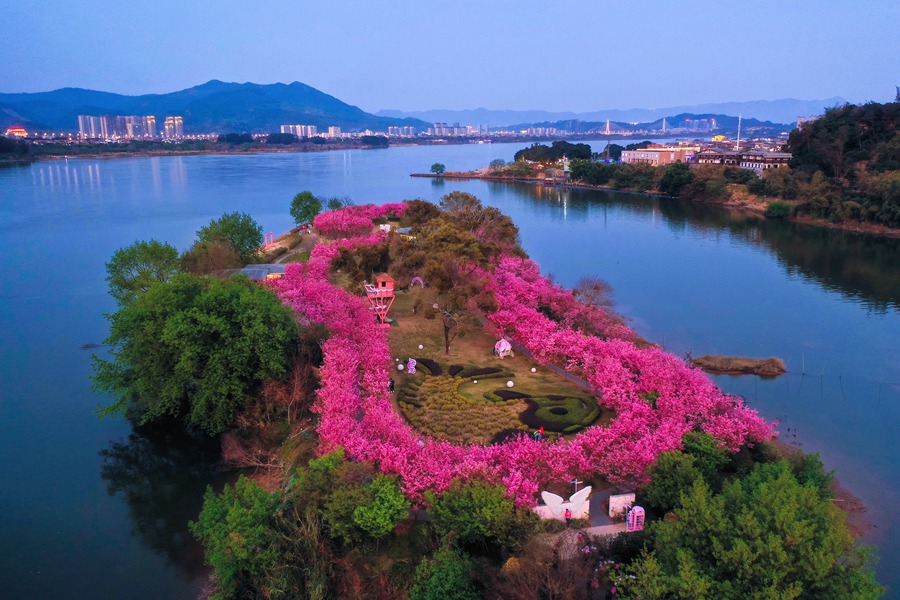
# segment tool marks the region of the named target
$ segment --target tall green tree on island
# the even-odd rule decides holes
[[[148,242],[144,241],[136,242],[130,246],[117,250],[106,265],[107,279],[110,295],[122,305],[130,304],[141,294],[145,293],[153,284],[165,282],[181,271],[178,251],[172,246],[152,239]]]
[[[244,264],[252,262],[264,240],[262,228],[248,213],[234,212],[224,214],[218,219],[213,220],[197,232],[197,239],[200,244],[207,244],[215,242],[221,243],[236,253]]]
[[[691,487],[682,492],[679,504],[670,518],[654,522],[649,529],[653,547],[629,568],[635,579],[625,578],[622,584],[625,597],[639,597],[645,600],[714,598],[724,600],[754,598],[780,598],[789,600],[854,599],[877,599],[885,590],[876,583],[865,550],[856,548],[844,522],[844,516],[813,482],[804,484],[793,474],[787,460],[775,463],[759,464],[745,477],[726,483],[721,494],[714,494],[702,478],[696,479]]]
[[[303,191],[294,196],[291,202],[290,213],[295,222],[298,226],[312,221],[321,211],[323,207],[323,202],[309,191]]]
[[[167,415],[182,419],[188,426],[218,435],[229,426],[237,412],[252,399],[262,381],[284,376],[297,347],[299,330],[292,313],[274,294],[242,277],[223,280],[180,274],[165,283],[154,285],[134,301],[108,317],[110,321],[110,361],[94,356],[93,389],[113,396],[114,402],[100,411],[101,415],[122,414],[143,423]]]
[[[445,173],[446,169],[445,165],[441,163],[433,163],[430,169],[431,172],[437,175],[441,175]]]

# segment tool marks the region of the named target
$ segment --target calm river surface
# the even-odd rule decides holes
[[[617,306],[638,332],[679,355],[713,353],[784,358],[791,373],[777,380],[719,377],[716,382],[727,391],[742,395],[768,419],[780,421],[781,439],[820,453],[844,484],[864,500],[876,525],[865,541],[879,545],[879,580],[895,589],[900,586],[900,529],[893,514],[900,502],[900,298],[900,242],[735,216],[717,209],[644,196],[468,181],[437,181],[407,176],[440,161],[452,170],[477,168],[498,157],[508,160],[521,145],[495,144],[290,154],[56,160],[0,170],[0,596],[6,598],[193,598],[205,581],[201,555],[185,524],[197,515],[204,487],[215,480],[216,448],[197,440],[175,439],[165,431],[137,435],[120,419],[98,420],[93,412],[102,401],[90,391],[91,351],[81,346],[101,342],[108,331],[102,313],[115,309],[106,292],[104,264],[116,249],[152,237],[186,250],[198,228],[224,212],[247,211],[269,232],[290,229],[289,200],[299,191],[350,197],[358,203],[395,201],[418,197],[434,201],[454,189],[469,192],[510,215],[520,228],[524,249],[562,285],[573,286],[583,275],[597,275],[613,284]]]

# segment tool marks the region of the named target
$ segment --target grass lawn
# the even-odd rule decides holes
[[[529,407],[525,400],[492,401],[485,398],[485,393],[511,389],[536,398],[551,396],[569,397],[552,404],[571,407],[573,416],[585,416],[589,411],[573,410],[582,406],[580,398],[589,403],[594,401],[591,393],[521,355],[500,360],[492,353],[496,340],[477,325],[464,329],[452,340],[449,355],[444,352],[443,327],[439,317],[429,319],[425,317],[435,299],[433,290],[416,287],[398,293],[389,315],[395,321],[387,334],[395,364],[406,363],[410,357],[432,359],[441,366],[444,376],[431,378],[427,369],[419,364],[417,375],[410,375],[405,370],[392,373],[396,383],[395,407],[419,430],[457,443],[488,443],[501,431],[516,429],[527,432],[535,429],[520,421],[518,416]],[[452,378],[446,375],[451,364],[474,368],[496,367],[507,373],[502,376]],[[606,424],[613,414],[605,408],[596,424]],[[554,417],[544,409],[537,414]],[[419,307],[414,315],[413,308],[418,299]],[[511,379],[515,384],[509,389],[506,384]]]

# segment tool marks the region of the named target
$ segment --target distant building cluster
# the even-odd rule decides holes
[[[411,137],[416,135],[416,128],[411,126],[388,126],[388,136],[405,137]]]
[[[621,162],[633,164],[648,164],[654,166],[666,165],[677,162],[701,165],[708,164],[731,166],[761,172],[769,169],[787,166],[793,156],[789,153],[782,152],[766,147],[755,147],[751,149],[733,149],[721,147],[714,144],[703,144],[699,145],[686,145],[670,146],[654,145],[638,150],[622,150]]]
[[[788,166],[792,157],[791,153],[782,152],[764,148],[759,148],[740,150],[734,150],[711,147],[707,147],[696,153],[695,160],[696,164],[710,164],[732,166],[755,171],[762,172],[770,169]]]
[[[291,134],[295,135],[299,138],[318,136],[318,128],[314,125],[298,125],[281,125],[280,130],[281,134]]]
[[[158,139],[157,122],[154,115],[140,116],[104,115],[99,116],[87,115],[78,115],[79,139],[85,140],[92,139],[112,140],[127,139]],[[165,119],[162,132],[165,139],[180,139],[184,137],[182,116],[170,116]]]
[[[655,166],[666,165],[677,162],[690,162],[694,157],[696,152],[700,150],[700,146],[680,146],[676,147],[658,146],[653,146],[638,150],[622,150],[621,162],[632,164],[649,164]]]
[[[461,126],[458,122],[449,127],[447,123],[437,122],[432,125],[434,126],[427,130],[426,135],[436,137],[460,136],[463,137],[471,136],[488,135],[489,129],[487,125],[478,125],[477,127],[469,126]]]

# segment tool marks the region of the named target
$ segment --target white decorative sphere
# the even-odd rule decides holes
[[[397,365],[397,370],[400,371],[404,370],[405,366],[406,365],[402,364],[403,363]]]
[[[473,383],[476,384],[479,382],[477,380],[473,380]]]
[[[419,344],[418,347],[421,350],[425,347],[421,344]]]
[[[536,372],[536,368],[534,367],[532,367],[531,370],[532,373],[535,373]]]
[[[400,360],[399,358],[395,358],[395,362],[399,362]]]
[[[506,386],[507,384],[507,387],[511,388],[514,386],[514,382],[512,380],[508,380]]]

